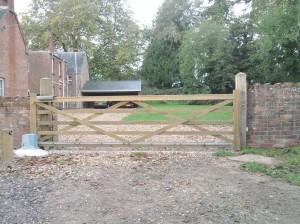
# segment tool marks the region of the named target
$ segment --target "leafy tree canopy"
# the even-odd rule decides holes
[[[203,21],[194,29],[189,31],[185,36],[180,55],[180,74],[185,88],[191,93],[204,92],[208,90],[213,93],[229,92],[234,87],[232,86],[234,75],[232,71],[232,53],[233,49],[229,39],[229,30],[222,25],[211,21]]]
[[[159,10],[156,18],[154,22],[153,34],[148,48],[145,53],[144,59],[141,72],[144,79],[146,80],[148,85],[157,88],[170,88],[179,83],[180,85],[179,64],[179,52],[183,37],[186,31],[190,29],[196,21],[200,19],[201,5],[202,1],[194,0],[165,0]]]
[[[91,72],[93,79],[126,79],[135,74],[136,66],[139,60],[141,40],[141,31],[138,26],[131,17],[131,13],[128,9],[125,0],[33,0],[32,6],[31,10],[22,16],[22,25],[30,47],[33,50],[47,49],[50,35],[54,34],[56,49],[66,51],[85,51],[88,53]]]
[[[252,4],[253,8],[252,15],[252,21],[257,27],[257,39],[256,43],[257,51],[256,57],[261,61],[259,68],[261,73],[265,76],[267,81],[274,82],[295,81],[293,82],[300,81],[300,23],[300,0],[294,0],[287,1],[277,0],[265,0],[263,1],[253,0]]]

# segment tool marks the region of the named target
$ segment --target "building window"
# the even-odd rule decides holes
[[[2,78],[0,78],[0,96],[4,96],[4,79]]]
[[[62,66],[61,62],[59,62],[59,77],[61,77],[61,74]]]
[[[55,75],[54,66],[55,60],[54,62],[54,57],[52,55],[52,75]]]

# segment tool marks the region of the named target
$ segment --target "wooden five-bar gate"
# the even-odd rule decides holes
[[[124,146],[133,148],[145,146],[148,147],[179,147],[184,148],[189,147],[212,146],[228,146],[232,147],[236,150],[240,150],[245,144],[245,133],[246,129],[245,116],[246,105],[245,90],[246,77],[243,73],[236,76],[236,90],[231,94],[212,94],[190,95],[158,95],[118,96],[52,97],[50,93],[51,89],[51,84],[49,81],[41,82],[41,90],[42,96],[36,96],[36,94],[31,94],[30,101],[30,125],[31,133],[39,135],[39,146],[48,147],[99,147],[114,146],[119,147]],[[214,102],[214,104],[204,107],[190,107],[182,109],[164,109],[153,106],[152,101],[205,101]],[[106,120],[106,114],[130,114],[132,113],[147,114],[159,114],[165,118],[164,120],[146,121],[108,120]],[[231,120],[201,120],[200,118],[210,113],[232,113],[233,115]],[[116,102],[112,106],[103,109],[85,108],[86,102],[104,102]],[[72,103],[80,107],[75,109],[63,109],[67,103]],[[124,104],[131,102],[139,106],[136,108],[124,108]],[[163,141],[158,140],[157,136],[165,136],[164,139],[172,139]],[[78,136],[72,139],[63,136]],[[206,141],[206,136],[211,136],[210,141]],[[183,112],[186,116],[180,116]],[[189,138],[189,142],[184,140]],[[170,136],[174,137],[174,141]]]

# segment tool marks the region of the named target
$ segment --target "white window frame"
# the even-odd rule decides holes
[[[59,77],[61,77],[62,64],[63,63],[59,62]]]
[[[4,89],[5,91],[5,82],[4,78],[0,78],[0,96],[4,96],[5,93]]]

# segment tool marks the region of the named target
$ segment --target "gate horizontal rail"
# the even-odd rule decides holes
[[[48,99],[42,101],[44,102],[60,103],[65,102],[85,102],[106,101],[175,101],[173,100],[179,101],[200,100],[233,100],[233,95],[231,94],[196,94],[192,95],[148,95],[126,96],[95,96],[73,97],[55,97],[52,101],[51,99],[47,100]]]
[[[146,143],[119,143],[103,142],[101,143],[97,142],[91,143],[71,142],[68,143],[64,142],[39,142],[39,145],[43,146],[62,147],[99,147],[103,146],[112,147],[146,147],[144,146],[151,147],[177,147],[175,148],[181,147],[179,148],[186,147],[191,147],[208,146],[221,147],[228,146],[232,146],[232,144],[228,143],[217,143],[213,142],[193,143],[162,143],[156,142],[150,143],[144,142]]]

